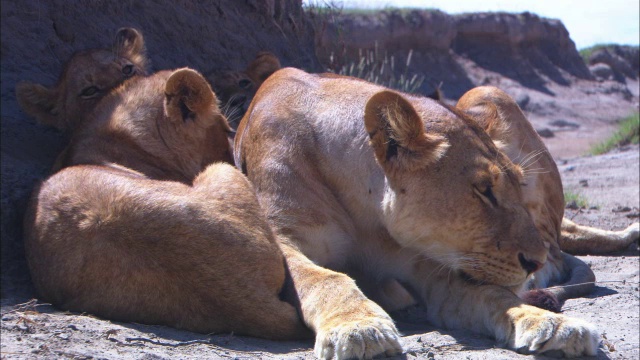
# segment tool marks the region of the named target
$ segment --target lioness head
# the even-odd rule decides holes
[[[386,184],[383,199],[383,220],[391,236],[403,246],[413,248],[466,275],[477,282],[516,287],[524,283],[529,275],[541,267],[546,260],[547,251],[525,206],[522,189],[524,185],[522,170],[497,149],[485,131],[464,115],[424,99],[416,101],[392,91],[381,91],[368,100],[365,110],[365,124],[377,161],[384,171]]]
[[[73,127],[83,119],[109,91],[126,80],[136,75],[145,73],[146,60],[144,41],[140,32],[131,28],[122,28],[117,32],[115,41],[112,49],[97,49],[80,52],[74,55],[65,66],[57,83],[54,87],[50,88],[37,84],[25,82],[19,83],[16,87],[17,100],[26,113],[34,117],[42,124],[65,130]]]
[[[228,119],[230,124],[235,128],[247,109],[259,87],[267,78],[281,67],[279,60],[275,55],[269,52],[264,51],[258,53],[256,57],[247,67],[244,71],[232,71],[208,76],[214,89],[220,100],[222,109]]]

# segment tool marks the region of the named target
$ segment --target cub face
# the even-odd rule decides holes
[[[365,124],[377,161],[384,171],[386,180],[382,205],[384,222],[392,237],[405,247],[411,247],[478,282],[513,287],[521,286],[530,275],[545,263],[548,250],[544,245],[525,206],[522,193],[523,179],[522,170],[498,150],[485,132],[462,114],[436,106],[429,101],[410,102],[403,95],[383,90],[370,98],[365,108]],[[441,118],[434,121],[428,117]]]
[[[89,50],[77,53],[67,63],[56,85],[50,88],[37,84],[25,82],[19,83],[16,87],[17,100],[26,113],[34,117],[42,124],[55,127],[62,130],[73,128],[83,120],[96,105],[100,99],[126,80],[137,75],[145,75],[146,60],[144,41],[141,32],[131,28],[122,28],[117,32],[113,50],[99,49]]]
[[[216,93],[220,99],[221,107],[228,119],[230,124],[235,128],[244,114],[261,84],[272,74],[281,68],[280,62],[276,56],[269,52],[264,51],[258,53],[256,57],[247,67],[244,71],[233,71],[211,76],[209,78]]]

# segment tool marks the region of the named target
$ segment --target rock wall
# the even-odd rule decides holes
[[[442,82],[444,92],[448,97],[456,98],[475,85],[466,75],[461,58],[467,59],[479,66],[520,82],[524,86],[544,92],[544,84],[547,79],[563,85],[569,85],[570,80],[567,75],[583,79],[592,79],[592,75],[579,54],[564,25],[558,20],[548,19],[529,13],[516,14],[500,13],[480,13],[449,15],[437,10],[386,10],[377,12],[330,14],[317,13],[315,18],[317,53],[321,62],[329,64],[329,56],[339,54],[351,59],[357,57],[359,49],[371,49],[376,46],[399,59],[405,58],[409,50],[413,50],[410,71],[426,75],[429,81],[421,91],[428,94],[432,85]]]
[[[1,117],[1,233],[2,297],[28,295],[28,274],[25,264],[22,243],[22,219],[26,203],[34,183],[46,176],[55,157],[65,143],[64,135],[54,130],[38,125],[21,111],[15,99],[14,87],[19,80],[26,80],[50,86],[55,84],[65,62],[74,52],[85,49],[110,46],[117,29],[128,25],[141,30],[145,38],[152,71],[188,66],[203,72],[215,70],[244,69],[248,62],[262,49],[276,53],[284,66],[294,66],[313,71],[320,70],[314,51],[313,30],[303,14],[300,0],[269,0],[201,1],[189,0],[159,1],[58,0],[44,1],[2,1],[1,3]]]

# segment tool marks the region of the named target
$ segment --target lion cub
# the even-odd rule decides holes
[[[278,299],[286,280],[284,259],[248,180],[232,166],[220,162],[231,162],[227,133],[230,129],[218,107],[216,97],[205,79],[196,71],[185,68],[174,71],[163,71],[148,77],[133,77],[107,94],[81,122],[66,122],[72,132],[72,141],[60,162],[62,169],[35,188],[25,219],[25,250],[34,285],[40,297],[62,309],[90,313],[113,320],[165,325],[203,333],[231,332],[275,339],[290,339],[304,336],[308,331],[300,321],[293,306]]]
[[[70,59],[64,68],[57,84],[51,88],[27,82],[21,82],[16,87],[16,93],[19,104],[26,113],[36,118],[42,124],[55,127],[62,130],[74,128],[97,104],[99,100],[124,81],[136,75],[145,75],[147,62],[143,36],[138,30],[131,28],[123,28],[118,31],[112,49],[96,49],[79,52]]]
[[[279,59],[271,52],[263,51],[258,53],[252,62],[248,65],[244,71],[231,71],[218,74],[210,74],[208,77],[216,93],[219,97],[223,111],[227,117],[231,126],[235,129],[247,109],[260,85],[272,74],[281,68]]]

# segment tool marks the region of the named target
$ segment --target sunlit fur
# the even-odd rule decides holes
[[[62,309],[96,315],[111,320],[163,325],[204,333],[228,332],[277,339],[303,338],[309,333],[300,320],[294,307],[278,297],[284,288],[286,271],[283,257],[248,180],[230,164],[231,150],[227,138],[229,127],[217,104],[217,100],[206,80],[196,71],[185,68],[174,71],[163,71],[147,77],[132,77],[102,98],[93,111],[71,129],[71,142],[59,160],[60,170],[47,179],[34,190],[25,218],[25,252],[38,298]]]
[[[523,181],[526,185],[522,188],[525,203],[545,244],[549,249],[549,258],[543,269],[536,273],[528,287],[541,288],[564,283],[565,287],[550,289],[563,301],[571,297],[585,296],[593,289],[595,277],[589,267],[578,259],[560,251],[564,250],[574,253],[597,253],[623,250],[638,239],[638,224],[633,224],[624,231],[614,232],[580,226],[564,218],[564,200],[562,183],[556,164],[542,141],[513,99],[499,89],[492,87],[479,87],[471,90],[461,97],[456,107],[469,115],[483,127],[501,150],[515,163],[521,167],[524,175]]]
[[[425,305],[430,323],[450,328],[463,328],[490,335],[509,348],[538,352],[559,349],[568,356],[595,355],[598,335],[590,324],[527,305],[514,294],[530,277],[528,272],[545,263],[548,251],[525,204],[523,170],[496,147],[486,131],[473,119],[432,99],[397,93],[361,80],[333,74],[312,75],[287,67],[271,75],[260,88],[238,129],[234,145],[235,165],[247,173],[286,257],[299,300],[301,317],[316,334],[315,353],[322,358],[362,358],[399,353],[401,348],[393,322],[378,304],[368,299],[349,276],[353,277],[371,297],[388,310],[412,304],[412,294]]]

